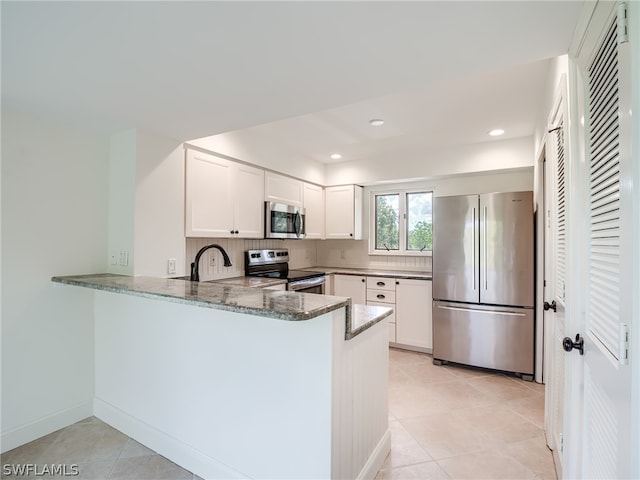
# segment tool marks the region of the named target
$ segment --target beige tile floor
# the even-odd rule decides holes
[[[91,417],[3,454],[1,458],[3,467],[2,478],[39,479],[70,479],[95,480],[99,479],[126,480],[192,480],[200,478],[173,463],[94,417]],[[67,465],[68,473],[72,473],[72,466],[77,464],[78,476],[34,475],[5,475],[6,464],[13,465],[37,464],[41,474],[45,465],[54,465],[63,464]]]
[[[430,355],[390,349],[389,414],[392,449],[375,480],[398,479],[556,479],[552,453],[546,446],[543,430],[544,412],[544,385],[489,371],[459,366],[434,366]]]
[[[392,450],[375,480],[398,479],[556,479],[551,452],[546,448],[543,433],[544,390],[542,385],[522,381],[516,378],[470,368],[447,366],[434,366],[429,355],[390,349],[389,421],[392,438]],[[199,478],[97,419],[91,417],[1,455],[1,465],[50,464],[78,465],[79,476],[72,477],[9,475],[2,468],[2,478],[67,478],[113,480],[195,480]]]

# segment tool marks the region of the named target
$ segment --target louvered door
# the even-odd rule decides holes
[[[571,351],[568,375],[581,381],[573,383],[574,393],[564,409],[569,421],[576,463],[567,474],[584,478],[628,478],[631,474],[632,458],[638,454],[631,451],[632,439],[631,393],[632,377],[628,362],[627,327],[632,318],[632,306],[638,294],[632,290],[632,242],[633,236],[632,174],[629,95],[631,78],[629,71],[629,45],[626,40],[625,7],[617,9],[613,3],[601,3],[596,6],[584,44],[593,46],[590,52],[579,57],[584,76],[585,112],[584,212],[586,245],[582,260],[586,265],[583,288],[586,294],[584,309],[575,308],[576,319],[584,319],[575,324],[584,333],[585,353],[582,357]]]
[[[563,92],[560,92],[549,122],[552,127],[546,140],[545,169],[545,204],[546,210],[545,227],[545,281],[544,300],[549,303],[555,302],[556,310],[549,309],[544,312],[544,324],[546,343],[549,347],[545,357],[547,371],[545,380],[546,384],[545,425],[548,446],[555,452],[556,468],[560,477],[562,473],[563,457],[565,358],[565,353],[562,347],[562,340],[565,335],[565,303],[567,220],[567,175],[565,151],[565,126],[564,118],[566,106]]]

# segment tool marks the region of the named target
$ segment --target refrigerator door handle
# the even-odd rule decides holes
[[[479,309],[460,307],[449,307],[451,306],[438,305],[437,308],[447,310],[469,312],[474,312],[489,313],[497,315],[516,316],[520,316],[525,317],[526,315],[525,313],[505,311],[498,310],[484,309]]]
[[[476,210],[475,206],[472,210],[473,220],[473,226],[472,230],[473,234],[472,239],[473,263],[472,267],[473,275],[472,274],[473,280],[473,291],[477,290],[476,280],[477,272],[476,274],[477,266],[477,258],[478,253],[476,250],[477,243],[476,236],[477,225],[476,218]]]
[[[488,209],[486,205],[484,208],[484,222],[483,220],[484,228],[483,252],[484,254],[483,264],[484,276],[484,290],[486,291],[488,288],[488,273],[487,275],[488,267],[488,263],[487,265],[488,257],[487,247],[488,237],[487,231],[488,229]]]

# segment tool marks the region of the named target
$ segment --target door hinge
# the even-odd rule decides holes
[[[620,44],[628,42],[628,15],[626,2],[622,2],[618,4],[617,21],[617,26],[618,44]]]
[[[619,350],[619,364],[623,365],[627,365],[629,362],[629,329],[627,324],[620,324],[619,335],[619,343],[620,341]]]
[[[564,436],[561,432],[561,434],[559,434],[559,452],[563,452],[564,448]]]

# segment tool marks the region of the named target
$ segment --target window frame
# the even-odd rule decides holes
[[[421,251],[408,249],[408,239],[407,198],[408,194],[425,193],[431,195],[432,208],[435,193],[433,188],[426,187],[422,188],[393,188],[381,190],[370,190],[369,207],[369,255],[406,256],[414,256],[431,257],[433,245],[430,250]],[[399,216],[399,248],[396,250],[376,249],[376,229],[377,223],[376,219],[377,207],[376,197],[387,195],[399,195],[398,210]],[[433,226],[433,215],[431,221]]]

